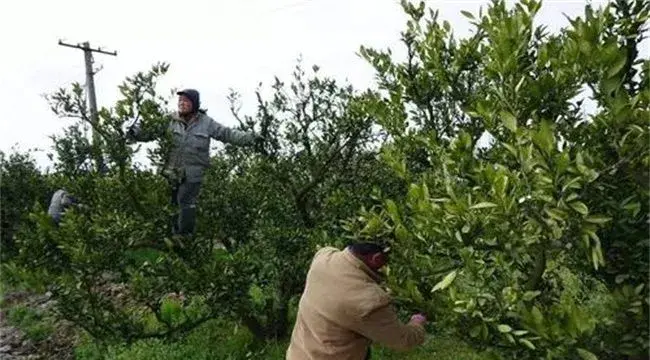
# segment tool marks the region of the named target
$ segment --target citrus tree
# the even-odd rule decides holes
[[[455,40],[448,23],[439,21],[435,12],[425,16],[425,4],[401,3],[409,18],[402,40],[408,55],[405,61],[392,60],[390,52],[362,47],[361,53],[376,69],[382,94],[372,111],[393,140],[382,149],[383,158],[402,182],[402,191],[383,194],[383,203],[362,213],[366,225],[355,233],[393,233],[395,253],[390,270],[391,288],[404,304],[427,311],[437,319],[436,327],[451,328],[475,340],[477,345],[511,352],[513,356],[535,358],[616,358],[647,353],[648,319],[648,133],[648,60],[639,58],[638,47],[650,9],[647,1],[617,2],[596,10],[587,5],[584,17],[571,19],[571,25],[554,35],[532,22],[542,3],[529,0],[508,8],[504,1],[494,1],[480,14],[464,13],[476,29],[470,38]],[[597,105],[588,115],[581,105],[588,89]],[[494,141],[486,145],[477,141],[487,131]]]
[[[0,233],[0,257],[3,261],[7,261],[17,254],[18,249],[14,242],[14,237],[36,202],[44,206],[49,202],[50,189],[47,182],[47,178],[39,170],[31,151],[20,152],[16,148],[11,154],[0,153],[0,220],[1,224]]]
[[[301,292],[307,263],[323,233],[336,231],[338,220],[352,215],[381,174],[373,171],[373,120],[365,109],[370,93],[357,93],[354,89],[319,74],[316,66],[308,75],[299,63],[288,85],[276,78],[270,100],[264,100],[258,90],[258,111],[252,116],[239,115],[237,93],[231,95],[233,115],[239,120],[241,129],[257,132],[265,137],[262,154],[243,148],[226,147],[218,151],[201,190],[197,234],[179,249],[168,249],[165,241],[169,236],[168,186],[156,170],[165,160],[170,144],[166,131],[168,98],[157,92],[157,80],[169,70],[166,64],[155,65],[150,71],[129,76],[120,87],[121,97],[112,108],[102,108],[96,124],[88,116],[82,88],[76,83],[49,96],[53,111],[60,116],[78,119],[62,136],[54,138],[57,155],[51,182],[75,195],[83,204],[68,211],[59,227],[52,224],[41,205],[31,209],[30,220],[18,233],[19,256],[4,269],[20,278],[35,277],[54,294],[59,314],[83,328],[96,339],[134,341],[142,338],[179,336],[206,321],[219,317],[233,319],[246,325],[259,339],[286,337],[290,328],[289,305]],[[158,140],[148,155],[154,166],[153,171],[134,165],[133,157],[139,148],[126,142],[125,127],[135,119],[139,120],[143,131]],[[96,132],[102,141],[90,143],[85,135],[86,128]]]

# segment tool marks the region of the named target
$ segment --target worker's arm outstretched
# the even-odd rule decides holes
[[[132,142],[147,142],[161,139],[165,134],[165,132],[170,130],[171,124],[171,120],[170,118],[167,124],[162,126],[158,125],[152,128],[147,128],[146,131],[142,128],[142,124],[138,122],[134,124],[127,129],[126,136],[127,141]]]
[[[210,119],[209,131],[209,135],[216,140],[229,144],[241,146],[254,145],[256,140],[256,136],[252,133],[240,131],[232,128],[227,127],[221,124],[213,119]]]
[[[404,324],[399,320],[395,311],[391,305],[387,304],[376,309],[363,318],[358,329],[356,331],[372,341],[394,350],[403,351],[410,350],[422,344],[425,339],[424,318],[414,316],[409,323]]]

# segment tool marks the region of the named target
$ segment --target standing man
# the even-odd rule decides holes
[[[405,324],[401,323],[391,305],[391,298],[379,285],[381,277],[379,271],[388,261],[387,249],[374,243],[358,243],[349,246],[342,251],[331,247],[322,248],[316,253],[307,276],[305,289],[301,298],[296,321],[286,356],[286,360],[362,360],[371,358],[369,350],[372,341],[396,350],[409,350],[423,343],[425,338],[425,317],[419,314],[413,315],[409,323]]]
[[[172,188],[171,197],[172,205],[176,208],[180,208],[180,213],[174,216],[173,223],[173,235],[188,235],[193,233],[195,225],[196,211],[196,202],[205,170],[210,166],[210,140],[214,139],[226,143],[243,146],[248,145],[255,145],[261,143],[261,139],[250,133],[241,132],[222,125],[207,115],[205,110],[200,109],[200,95],[198,91],[193,89],[187,89],[178,92],[178,111],[173,113],[168,128],[172,136],[172,148],[162,174],[167,178]],[[154,134],[142,134],[140,128],[132,127],[127,132],[127,139],[139,141],[152,141]]]

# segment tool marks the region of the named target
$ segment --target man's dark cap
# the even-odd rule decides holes
[[[192,104],[192,112],[196,112],[200,110],[200,94],[197,90],[193,89],[185,89],[180,91],[179,92],[178,90],[177,95],[182,96],[180,95],[187,97],[190,101]]]

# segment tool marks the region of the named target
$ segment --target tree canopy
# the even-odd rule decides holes
[[[197,234],[182,254],[161,247],[169,225],[168,186],[156,169],[142,169],[132,164],[138,146],[126,144],[124,126],[138,116],[145,132],[165,128],[167,98],[157,92],[157,82],[170,68],[165,62],[126,78],[120,87],[121,99],[99,112],[99,124],[91,121],[80,84],[59,90],[48,98],[56,115],[78,119],[62,136],[53,138],[58,158],[51,174],[39,173],[27,154],[2,155],[2,244],[7,258],[2,271],[9,279],[29,281],[53,292],[59,314],[103,342],[176,337],[217,316],[244,323],[259,339],[280,339],[290,334],[289,307],[300,295],[311,256],[320,245],[342,246],[355,239],[390,239],[393,251],[386,285],[402,311],[425,311],[433,320],[428,329],[435,333],[448,331],[469,339],[476,346],[507,358],[540,359],[610,359],[647,354],[649,314],[648,282],[649,144],[650,61],[638,53],[650,12],[649,1],[615,1],[597,9],[587,4],[583,16],[570,19],[570,25],[555,34],[533,24],[542,2],[526,0],[511,6],[495,0],[477,14],[463,12],[475,29],[471,36],[457,40],[449,24],[422,3],[401,2],[409,21],[400,36],[408,57],[398,61],[389,50],[361,47],[359,53],[375,70],[378,90],[360,90],[322,74],[317,65],[308,70],[299,61],[289,80],[275,79],[269,99],[257,91],[257,112],[240,114],[240,96],[234,91],[228,99],[239,128],[265,135],[264,154],[226,145],[214,158],[200,194]],[[68,213],[58,229],[46,215],[47,191],[64,186],[86,205]],[[159,166],[170,146],[163,137],[148,157]],[[102,140],[91,144],[81,130],[90,125]],[[477,145],[486,132],[493,138],[487,147]],[[591,98],[596,104],[587,114],[582,103]],[[98,170],[95,159],[106,165]]]

